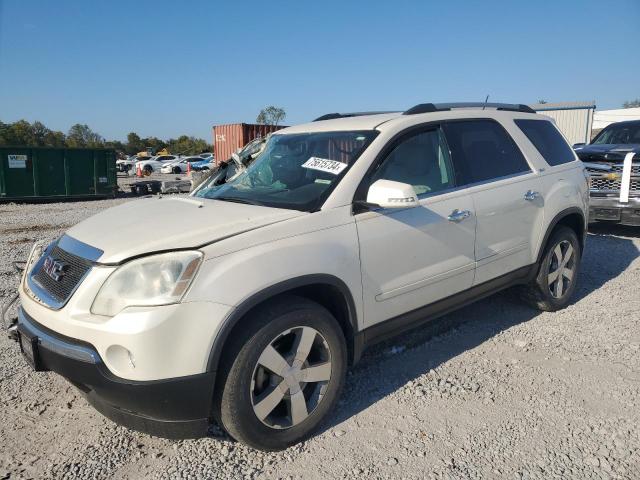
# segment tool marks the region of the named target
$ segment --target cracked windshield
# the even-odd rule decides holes
[[[249,204],[309,211],[319,208],[328,194],[339,181],[347,170],[376,136],[377,131],[341,131],[298,134],[287,134],[273,135],[258,158],[240,175],[221,185],[210,186],[197,192],[197,197]]]

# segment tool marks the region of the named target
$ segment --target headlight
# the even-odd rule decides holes
[[[119,267],[108,277],[95,298],[90,312],[98,315],[113,316],[125,308],[131,306],[152,306],[176,303],[180,301],[194,278],[203,257],[202,252],[192,251],[181,251],[149,256],[131,261]]]

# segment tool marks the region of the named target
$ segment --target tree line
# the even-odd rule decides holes
[[[30,123],[24,119],[11,123],[0,122],[0,146],[30,146],[68,148],[112,148],[122,154],[132,155],[150,148],[156,151],[166,148],[170,152],[176,154],[197,154],[205,152],[211,152],[213,147],[204,140],[192,136],[182,135],[175,139],[163,140],[156,137],[141,137],[133,131],[128,134],[126,142],[115,140],[107,140],[99,134],[95,132],[86,124],[74,124],[66,134],[62,132],[49,129],[42,122],[36,121]]]

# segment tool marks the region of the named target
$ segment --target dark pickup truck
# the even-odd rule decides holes
[[[590,176],[590,203],[589,222],[596,222],[604,221],[626,225],[640,226],[640,121],[626,121],[612,124],[603,129],[589,144],[574,144],[574,149],[579,158],[583,161]]]

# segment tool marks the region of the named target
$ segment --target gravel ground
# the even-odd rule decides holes
[[[590,233],[575,303],[560,313],[539,313],[517,302],[507,291],[451,314],[438,323],[372,349],[349,374],[340,406],[321,432],[308,441],[280,453],[265,454],[235,443],[214,429],[210,438],[193,441],[171,441],[139,434],[113,424],[92,409],[74,387],[55,374],[30,372],[15,343],[0,336],[0,478],[362,478],[503,478],[514,479],[587,478],[640,478],[640,229],[600,228]],[[32,241],[54,238],[70,226],[96,212],[131,199],[39,205],[0,205],[0,301],[6,300],[18,283],[11,271],[11,260],[25,258]]]

